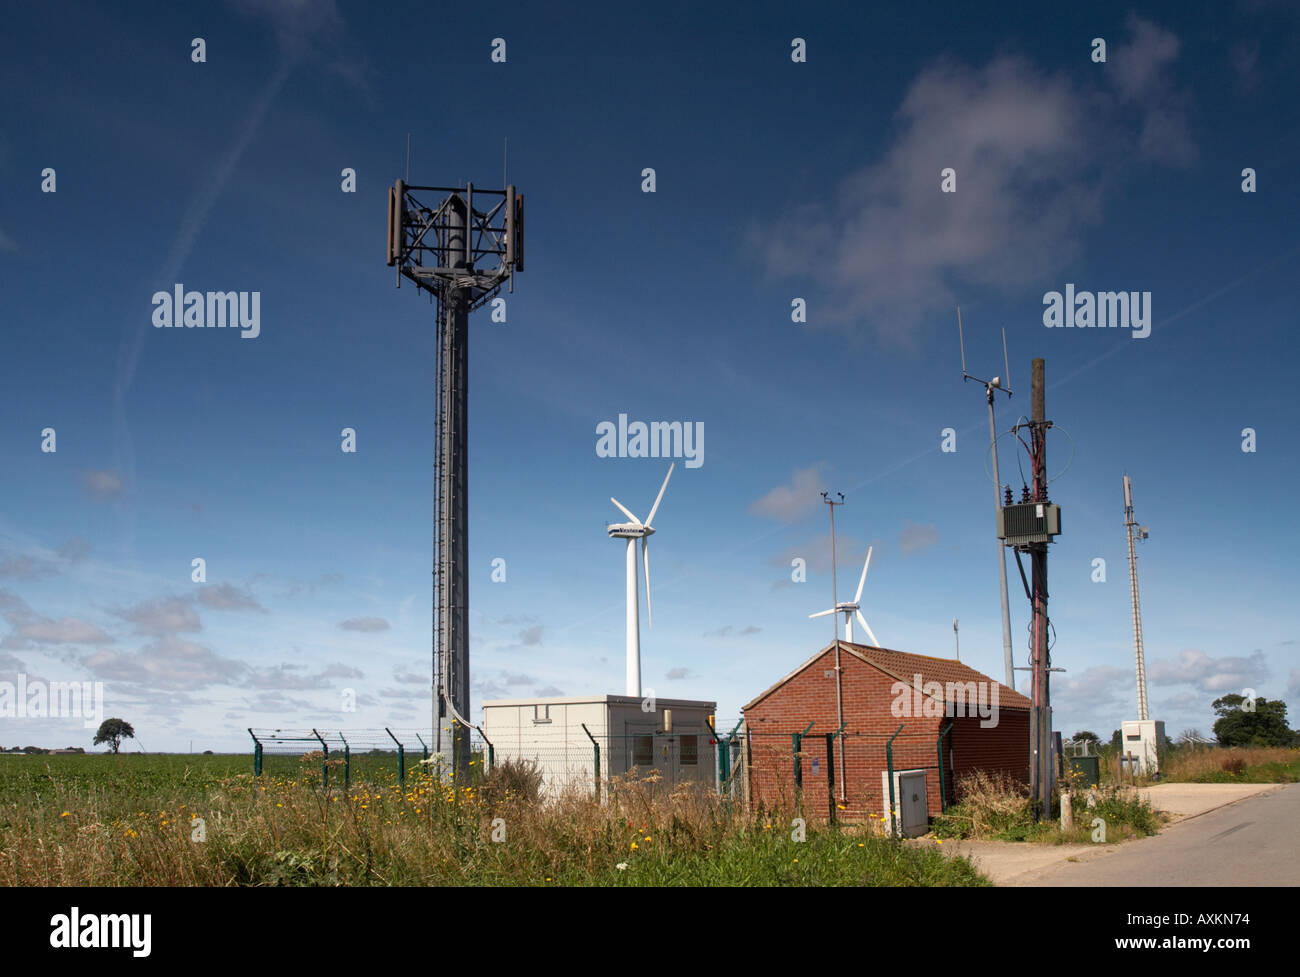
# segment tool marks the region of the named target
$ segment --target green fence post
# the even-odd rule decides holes
[[[706,718],[705,723],[717,747],[717,771],[718,793],[722,794],[730,775],[729,752],[728,742],[724,742],[723,738],[719,736],[712,723]]]
[[[340,740],[344,743],[344,755],[345,765],[344,769],[345,791],[349,790],[350,782],[350,747],[341,731],[339,731]]]
[[[735,741],[736,735],[744,721],[743,716],[736,724],[727,736],[725,744],[725,752],[728,782],[732,779],[731,751],[732,745]],[[734,784],[728,783],[728,796],[735,794]]]
[[[802,792],[802,774],[800,754],[802,739],[816,724],[814,719],[802,733],[792,733],[794,785],[797,791]]]
[[[891,830],[891,837],[898,837],[898,814],[895,809],[895,794],[892,749],[892,742],[902,731],[905,724],[900,724],[898,730],[891,736],[886,745],[888,782],[889,788],[889,811]]]
[[[600,750],[599,744],[595,738],[590,732],[585,723],[582,723],[582,728],[593,744],[594,756],[594,764],[595,796],[598,801],[601,799]]]
[[[946,790],[944,770],[943,739],[952,731],[953,723],[949,721],[949,725],[940,732],[937,743],[941,805],[941,815],[946,809]]]
[[[322,789],[326,788],[328,779],[328,764],[329,750],[327,744],[314,727],[311,732],[321,744],[323,750],[322,773]]]
[[[405,778],[404,751],[403,745],[397,738],[389,728],[385,727],[385,730],[398,748],[399,772],[399,784],[404,786]]]
[[[427,760],[429,756],[427,744],[423,740],[421,735],[417,732],[416,735],[421,745],[422,751],[422,759]]]
[[[495,760],[494,746],[484,733],[481,726],[475,728],[484,742],[487,748],[486,757],[486,765],[483,770],[484,776],[494,768]]]
[[[828,780],[828,815],[831,823],[835,823],[837,819],[834,791],[835,785],[834,741],[844,730],[846,723],[842,723],[840,727],[833,733],[825,733]]]
[[[255,744],[254,755],[254,775],[260,777],[262,773],[262,756],[263,750],[262,745],[254,733],[252,728],[247,729]]]

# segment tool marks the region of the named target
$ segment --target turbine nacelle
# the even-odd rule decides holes
[[[853,622],[855,618],[870,638],[873,646],[881,647],[880,643],[870,628],[860,609],[860,602],[870,562],[872,551],[870,546],[854,599],[848,602],[837,602],[834,608],[808,615],[810,619],[841,613],[845,615],[846,633],[846,640],[853,643]]]
[[[607,525],[607,531],[610,538],[621,538],[626,539],[645,538],[657,531],[652,527],[636,523],[620,523]]]

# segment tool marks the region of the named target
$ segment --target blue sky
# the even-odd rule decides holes
[[[997,403],[1001,430],[1029,409],[1029,359],[1046,358],[1052,493],[1065,525],[1050,558],[1057,728],[1109,731],[1136,714],[1121,474],[1133,476],[1138,518],[1152,528],[1139,556],[1152,715],[1208,734],[1215,696],[1248,688],[1297,703],[1295,530],[1298,207],[1297,12],[1283,3],[998,11],[972,22],[959,5],[843,11],[830,4],[754,5],[743,14],[674,3],[621,12],[563,5],[503,5],[446,16],[424,3],[381,17],[365,4],[239,2],[196,5],[15,4],[1,45],[0,248],[4,301],[0,450],[6,460],[0,516],[0,680],[102,680],[108,713],[130,719],[146,749],[243,749],[247,726],[417,727],[428,720],[434,310],[409,286],[397,290],[381,253],[386,187],[403,173],[409,131],[413,183],[500,185],[507,136],[509,179],[528,195],[527,260],[501,324],[478,312],[470,324],[471,662],[474,712],[485,698],[623,691],[624,567],[610,494],[644,516],[668,467],[661,460],[597,458],[596,425],[618,418],[703,423],[704,465],[674,471],[652,541],[654,630],[642,629],[644,685],[661,696],[715,699],[722,720],[829,641],[830,578],[823,488],[847,496],[837,515],[841,600],[850,597],[868,544],[875,548],[862,606],[884,646],[949,657],[958,617],[963,661],[1001,678],[1002,653],[982,389],[961,382],[954,307],[962,305],[971,372],[1002,373],[999,329],[1007,329],[1015,398]],[[151,295],[173,288],[261,292],[261,335],[151,327]],[[1152,331],[1045,329],[1043,296],[1065,288],[1151,292]],[[84,743],[79,720],[3,720],[0,745]],[[1027,605],[1010,563],[1016,664],[1027,663]],[[1016,456],[1004,440],[1002,476],[1019,487]],[[358,712],[340,713],[341,689],[357,690]],[[357,429],[357,453],[339,451],[342,428]],[[790,582],[792,558],[808,560],[807,582]],[[207,560],[207,585],[190,581],[193,558]],[[340,192],[342,168],[356,169],[357,193]],[[956,193],[939,192],[943,168],[956,169]],[[807,300],[807,323],[791,322],[793,299]],[[957,430],[957,451],[940,451],[942,429]],[[206,63],[191,61],[192,38],[206,40]],[[794,37],[806,39],[807,62],[791,61]],[[57,452],[41,452],[44,428],[57,431]],[[642,193],[643,168],[655,168],[656,193]],[[490,60],[495,37],[506,39],[506,63]]]

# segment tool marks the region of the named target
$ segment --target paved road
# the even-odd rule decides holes
[[[1113,846],[1075,862],[1057,862],[1017,877],[1011,884],[1039,886],[1300,886],[1300,784],[1291,784],[1164,827],[1159,835]]]

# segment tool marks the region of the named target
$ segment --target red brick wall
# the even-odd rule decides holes
[[[977,769],[983,769],[990,773],[1004,773],[1022,783],[1027,783],[1029,778],[1029,713],[1025,710],[1001,708],[998,713],[998,725],[988,728],[981,728],[979,718],[953,718],[954,727],[950,735],[953,765],[957,779]]]
[[[926,768],[929,814],[940,813],[937,736],[947,717],[893,714],[895,679],[846,652],[841,652],[845,731],[836,741],[835,796],[838,816],[853,820],[883,813],[889,801],[882,788],[882,774],[886,767],[885,744],[903,723],[904,730],[893,742],[894,771]],[[769,808],[792,806],[795,798],[791,733],[802,732],[811,720],[815,725],[801,743],[803,806],[808,816],[825,817],[829,811],[825,734],[837,729],[836,682],[823,674],[834,667],[834,650],[830,649],[745,713],[750,753],[749,774],[751,803]],[[946,785],[949,801],[955,799],[954,776],[981,767],[1025,779],[1028,771],[1028,715],[1024,710],[1000,708],[998,726],[981,730],[978,718],[953,718],[954,728],[945,741]],[[840,799],[841,781],[847,798]],[[948,755],[955,743],[955,758]]]

